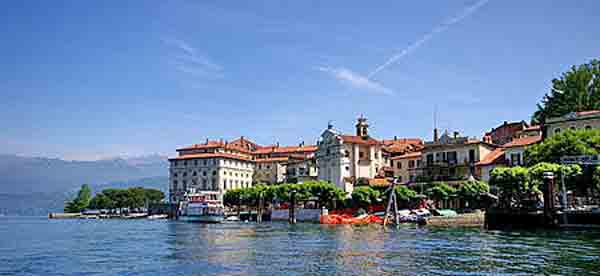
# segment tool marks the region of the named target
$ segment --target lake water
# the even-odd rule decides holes
[[[0,275],[87,275],[91,274],[218,275],[356,275],[489,274],[576,274],[585,275],[600,274],[600,231],[586,231],[563,232],[553,231],[527,232],[503,232],[474,229],[434,229],[411,226],[384,229],[380,226],[329,226],[313,224],[289,225],[285,223],[241,223],[214,225],[192,224],[172,221],[68,220],[50,220],[43,218],[0,217]]]

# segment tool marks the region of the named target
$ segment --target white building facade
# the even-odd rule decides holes
[[[368,136],[368,125],[365,118],[360,117],[356,126],[357,135],[343,135],[334,130],[331,125],[323,132],[317,146],[316,160],[318,168],[318,180],[326,181],[334,184],[347,193],[352,193],[357,180],[361,178],[371,179],[376,177],[381,169],[387,164],[382,151],[384,144]]]

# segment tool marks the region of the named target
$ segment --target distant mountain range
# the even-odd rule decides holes
[[[132,158],[118,158],[94,161],[69,161],[58,159],[35,157],[25,157],[13,155],[0,155],[0,214],[40,215],[52,211],[62,211],[63,203],[74,194],[82,184],[89,184],[95,193],[109,187],[120,188],[135,186],[141,186],[160,189],[166,192],[168,177],[168,164],[167,157],[154,155]]]

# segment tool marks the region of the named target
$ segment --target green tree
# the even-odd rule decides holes
[[[145,197],[148,203],[160,203],[165,198],[165,194],[161,191],[157,189],[144,189],[145,195]]]
[[[482,202],[485,195],[489,193],[490,189],[489,185],[483,181],[472,180],[474,181],[466,181],[460,185],[457,191],[458,197],[465,202],[469,203],[470,208],[478,205],[478,203]]]
[[[111,210],[115,208],[114,203],[109,197],[102,193],[99,193],[94,196],[90,202],[89,208],[98,210],[103,209]]]
[[[535,123],[543,123],[547,118],[558,117],[571,112],[600,109],[600,60],[592,60],[591,62],[577,66],[573,66],[570,71],[563,73],[560,78],[552,80],[552,87],[537,106],[538,110],[533,115],[532,121]]]
[[[444,182],[436,182],[432,183],[431,187],[427,188],[424,193],[431,199],[437,202],[450,199],[450,198],[455,196],[456,194],[456,189],[450,186]]]
[[[520,207],[523,200],[526,196],[537,191],[537,187],[531,187],[529,184],[529,173],[527,168],[521,167],[498,167],[493,169],[490,176],[490,185],[497,187],[501,206],[506,207]]]
[[[525,150],[524,158],[526,163],[531,166],[542,162],[559,163],[561,158],[566,156],[589,155],[593,155],[600,154],[600,130],[595,129],[593,130],[569,130],[565,131],[546,139],[541,143],[529,146]]]
[[[90,188],[87,184],[83,184],[77,194],[76,198],[71,201],[66,203],[64,210],[69,213],[75,213],[80,212],[87,208],[89,205],[92,197],[91,194],[92,193]]]
[[[369,186],[359,186],[354,189],[351,195],[352,201],[355,207],[365,208],[369,206],[369,205],[377,203],[380,199],[381,195],[380,192],[374,189]]]

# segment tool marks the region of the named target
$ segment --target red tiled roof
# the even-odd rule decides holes
[[[169,158],[169,161],[174,160],[182,160],[197,159],[218,158],[226,158],[239,160],[246,161],[252,161],[252,159],[247,157],[232,154],[216,152],[214,153],[209,153],[191,154],[179,156],[173,158]]]
[[[226,144],[221,141],[207,141],[206,143],[200,144],[195,144],[191,146],[186,147],[177,149],[176,151],[181,151],[199,149],[206,149],[222,147]]]
[[[420,152],[410,152],[412,153],[408,153],[390,158],[392,160],[398,160],[410,158],[417,158],[421,157],[422,153]]]
[[[500,148],[498,148],[487,154],[483,159],[476,163],[476,166],[482,166],[494,164],[503,162],[504,158],[504,149]]]
[[[576,115],[579,116],[583,116],[592,115],[600,113],[600,110],[587,110],[589,111],[584,111],[576,112]]]
[[[316,152],[318,147],[314,145],[309,145],[305,146],[282,146],[284,147],[278,146],[264,146],[252,152],[255,154],[259,154],[280,153],[293,153],[312,152]]]
[[[526,137],[518,138],[514,139],[513,141],[506,144],[502,147],[508,148],[525,146],[537,143],[541,141],[541,136],[524,136]]]
[[[377,145],[381,144],[379,141],[373,138],[369,137],[365,137],[350,135],[340,135],[341,138],[344,143],[354,144],[373,145]]]
[[[534,125],[530,126],[524,129],[524,131],[540,130],[541,130],[541,126],[539,125]]]
[[[387,146],[387,145],[404,144],[423,144],[423,141],[419,138],[397,138],[399,139],[383,140],[382,139],[382,143]]]
[[[291,158],[287,157],[276,157],[274,158],[267,158],[255,159],[254,161],[258,163],[262,163],[279,162],[284,162],[289,160]]]

